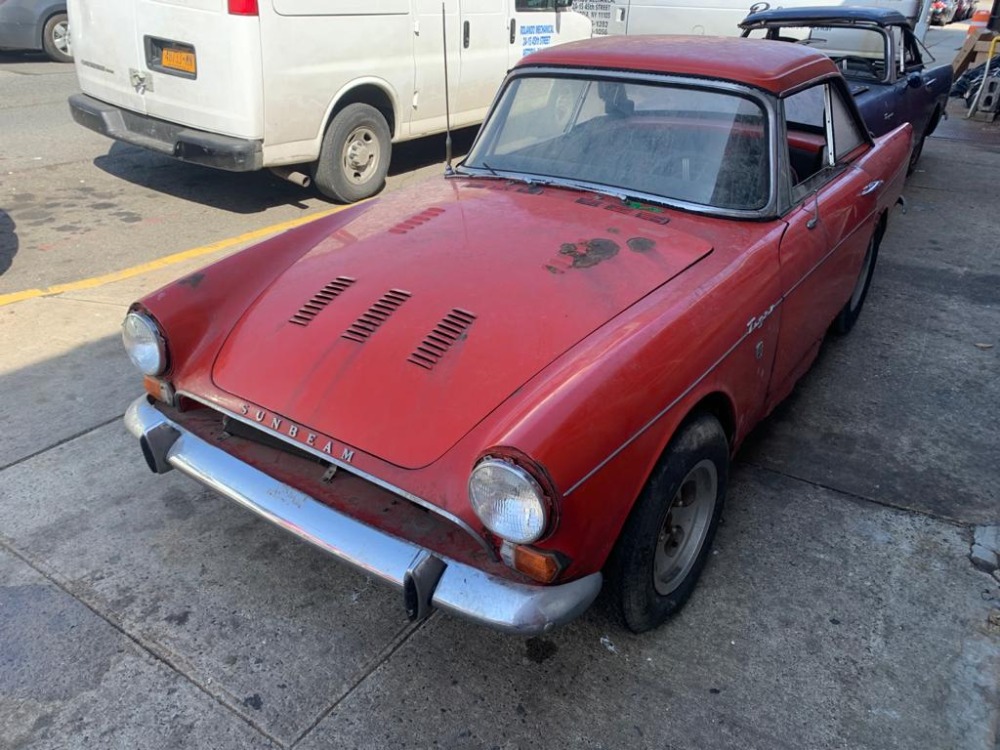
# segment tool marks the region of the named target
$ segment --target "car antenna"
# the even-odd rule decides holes
[[[454,173],[452,166],[452,142],[450,124],[449,78],[448,75],[448,55],[446,21],[446,12],[445,3],[442,1],[442,31],[444,58],[444,91],[445,95],[446,137],[445,141],[446,159],[446,174],[449,175]]]

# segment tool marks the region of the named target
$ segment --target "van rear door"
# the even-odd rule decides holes
[[[145,113],[145,99],[130,80],[130,71],[142,68],[136,29],[136,9],[139,5],[131,0],[67,0],[68,13],[71,23],[75,67],[81,88],[85,93],[99,100],[139,113]]]
[[[144,0],[137,4],[136,35],[143,67],[154,83],[145,92],[146,114],[202,130],[247,139],[263,138],[263,95],[260,28],[256,2],[245,0]],[[100,4],[108,0],[91,0]]]
[[[263,135],[263,95],[259,20],[254,0],[68,0],[77,70],[84,93],[104,102],[198,130],[246,139],[260,139]]]

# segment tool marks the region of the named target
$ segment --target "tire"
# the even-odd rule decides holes
[[[315,166],[313,177],[318,190],[329,199],[344,203],[352,203],[369,197],[380,191],[384,185],[391,155],[391,137],[388,125],[383,115],[371,105],[355,103],[345,107],[332,120],[324,136],[319,159]]]
[[[926,136],[926,132],[921,134],[913,146],[906,172],[907,177],[913,174],[922,153]]]
[[[860,314],[867,296],[874,273],[883,229],[881,225],[875,230],[869,242],[865,257],[851,297],[835,318],[832,328],[834,332],[840,335],[845,335],[852,330]]]
[[[681,609],[689,598],[705,565],[722,511],[729,471],[729,444],[721,424],[710,414],[698,414],[685,423],[671,441],[635,504],[606,567],[609,604],[618,620],[631,631],[638,633],[657,627]]]
[[[64,63],[72,62],[72,48],[69,24],[67,14],[59,13],[48,19],[43,28],[42,41],[43,50],[52,61]]]
[[[925,143],[926,138],[934,132],[940,121],[941,115],[941,110],[936,107],[925,129],[914,144],[907,170],[907,176],[912,175],[921,156]]]

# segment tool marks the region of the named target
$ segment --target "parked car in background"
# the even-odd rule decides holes
[[[975,11],[977,6],[976,0],[956,0],[957,5],[955,19],[957,21],[962,21],[971,18]]]
[[[369,197],[381,190],[390,164],[392,143],[443,132],[446,124],[445,49],[443,27],[447,28],[451,126],[456,127],[480,124],[506,71],[521,57],[548,46],[591,36],[591,22],[570,8],[568,0],[493,0],[476,2],[448,0],[445,17],[441,0],[232,0],[157,2],[126,0],[69,0],[81,93],[70,97],[71,114],[79,124],[111,137],[186,161],[231,171],[272,170],[303,187],[313,182],[326,197],[346,203]]]
[[[449,175],[348,209],[264,242],[150,294],[132,305],[123,327],[125,348],[142,373],[147,394],[132,403],[125,420],[152,471],[180,470],[338,558],[399,588],[410,617],[423,618],[432,607],[516,634],[540,633],[573,619],[589,606],[605,582],[615,611],[634,632],[655,627],[685,604],[707,560],[725,497],[731,457],[752,427],[782,400],[812,363],[828,330],[851,331],[864,303],[890,213],[902,190],[913,131],[907,123],[872,139],[834,62],[804,45],[699,37],[606,37],[544,49],[521,60],[509,75],[467,159]]]
[[[931,4],[929,17],[931,25],[937,25],[944,26],[960,19],[960,15],[961,8],[959,0],[934,0]]]
[[[914,130],[914,145],[910,163],[911,172],[920,157],[926,137],[933,132],[944,115],[952,80],[951,64],[936,64],[932,55],[916,37],[906,19],[890,9],[830,7],[823,8],[798,7],[763,11],[749,14],[740,25],[744,36],[786,41],[818,50],[833,60],[849,83],[851,91],[869,129],[876,137],[888,132],[903,122],[911,123]]]
[[[57,2],[50,0],[0,0],[0,49],[43,50],[51,60],[58,62],[72,62],[72,47],[65,1]]]

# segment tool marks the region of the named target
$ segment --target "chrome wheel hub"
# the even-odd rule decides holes
[[[68,22],[62,22],[55,25],[52,34],[52,40],[54,45],[58,51],[68,56],[72,56],[72,46],[69,26]]]

